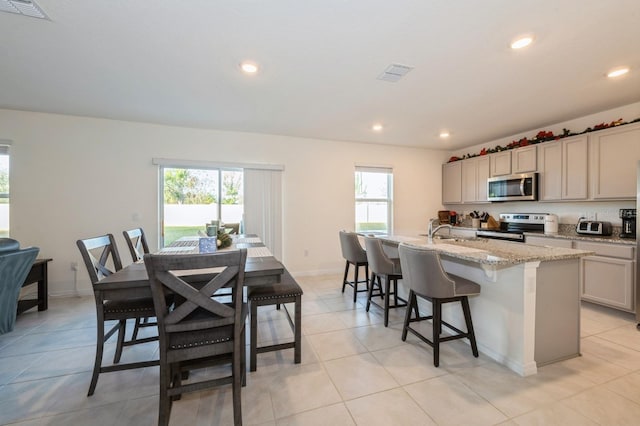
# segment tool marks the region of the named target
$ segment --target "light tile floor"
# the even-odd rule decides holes
[[[537,375],[523,378],[483,356],[473,358],[467,344],[459,341],[443,343],[440,368],[433,368],[431,349],[411,335],[404,343],[400,338],[404,309],[391,311],[389,328],[383,327],[381,311],[377,306],[366,312],[363,293],[353,305],[351,288],[343,295],[340,291],[341,276],[331,276],[298,278],[305,291],[303,298],[303,355],[301,365],[293,364],[293,350],[258,355],[258,370],[248,375],[247,386],[242,390],[244,423],[248,425],[397,425],[497,424],[516,425],[552,424],[573,425],[640,425],[640,335],[633,315],[584,304],[582,310],[582,356],[540,368]],[[0,336],[0,424],[43,425],[153,425],[157,423],[158,367],[101,374],[94,397],[86,397],[93,362],[95,338],[95,310],[93,298],[51,299],[49,310],[41,313],[34,311],[19,315],[14,332]],[[231,393],[229,386],[187,395],[173,404],[171,425],[226,425],[232,423]],[[260,311],[259,339],[264,342],[292,336],[282,312],[268,307]],[[150,343],[124,349],[123,361],[143,360],[157,355],[156,344]],[[113,357],[114,343],[107,344],[105,361]]]

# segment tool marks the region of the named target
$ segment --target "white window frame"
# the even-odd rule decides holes
[[[387,184],[388,192],[386,198],[358,198],[356,195],[354,206],[357,210],[357,203],[378,203],[385,202],[387,205],[387,234],[393,234],[393,169],[388,166],[378,166],[356,165],[354,173],[354,196],[356,191],[355,184],[355,177],[357,172],[379,173],[383,173],[387,175]],[[357,217],[354,217],[354,229],[357,229]],[[371,234],[382,233],[379,231],[370,231]]]

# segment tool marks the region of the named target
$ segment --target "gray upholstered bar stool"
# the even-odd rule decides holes
[[[389,258],[383,248],[382,241],[376,238],[366,237],[365,242],[366,253],[371,273],[371,284],[369,287],[366,309],[368,312],[374,295],[374,288],[377,280],[377,285],[379,289],[379,293],[384,299],[384,326],[388,326],[389,309],[392,308],[407,306],[407,301],[398,296],[398,291],[397,280],[402,278],[402,272],[399,258]],[[394,304],[390,306],[391,295],[394,295]],[[383,290],[381,280],[385,281]],[[391,291],[391,284],[393,284],[393,291]],[[402,301],[399,305],[398,300]]]
[[[409,299],[409,306],[406,313],[402,336],[402,340],[406,341],[407,331],[411,332],[423,341],[433,347],[434,357],[434,366],[439,367],[439,346],[441,342],[464,338],[469,338],[473,355],[478,358],[478,353],[468,300],[468,296],[480,294],[480,285],[467,279],[451,274],[446,273],[442,267],[440,257],[437,251],[423,248],[416,248],[400,243],[399,252],[403,275],[403,282],[407,284],[410,290]],[[463,312],[467,329],[466,333],[441,319],[441,305],[446,302],[461,302]],[[410,326],[410,323],[429,319],[433,319],[433,341],[428,339]],[[432,316],[418,316],[417,296],[430,301],[432,305]],[[459,334],[441,337],[442,324]],[[411,313],[415,311],[417,313],[415,318],[411,318]]]
[[[364,292],[369,290],[369,273],[367,256],[358,239],[358,235],[353,232],[340,231],[339,233],[342,255],[346,262],[342,288],[342,292],[344,293],[346,285],[349,285],[354,288],[353,297],[354,304],[356,301],[358,292]],[[354,265],[355,268],[353,281],[348,281],[348,273],[350,265]],[[358,275],[360,267],[365,267],[365,280],[358,280]],[[358,290],[358,283],[365,283],[366,288],[362,290]]]

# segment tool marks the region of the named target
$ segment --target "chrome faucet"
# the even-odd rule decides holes
[[[429,221],[428,234],[428,243],[432,243],[433,241],[433,235],[435,235],[439,230],[443,228],[447,228],[451,229],[453,227],[449,224],[439,225],[434,228],[433,225],[434,222],[439,220],[438,218],[434,218]]]

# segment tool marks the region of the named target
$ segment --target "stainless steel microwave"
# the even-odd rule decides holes
[[[526,200],[533,201],[537,200],[537,187],[538,173],[527,173],[512,175],[500,176],[489,178],[487,182],[487,189],[488,201],[517,201]]]

